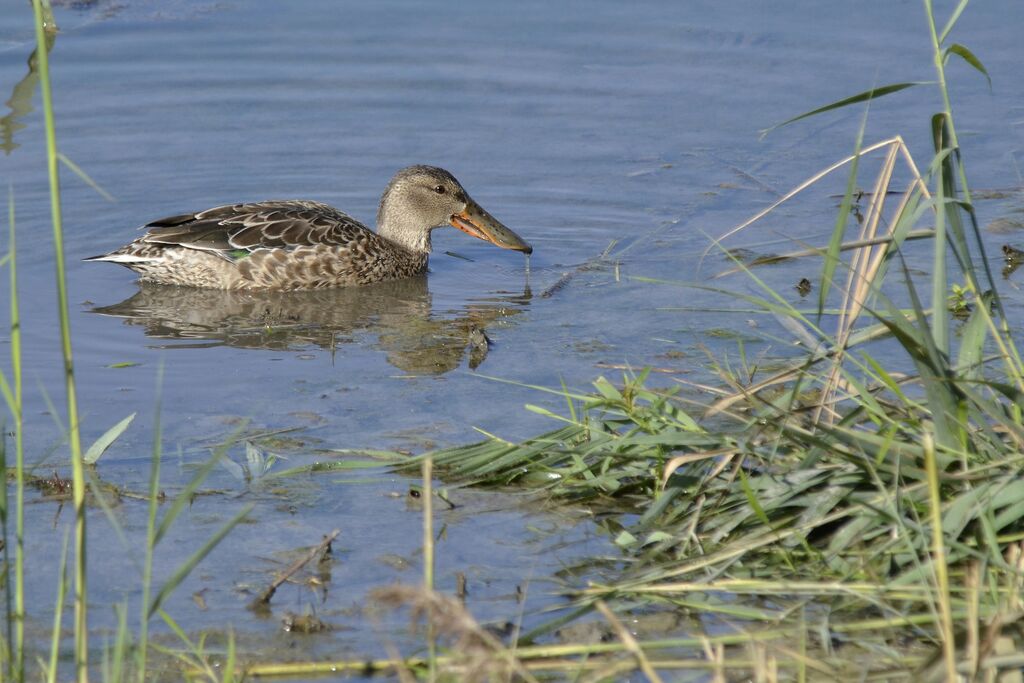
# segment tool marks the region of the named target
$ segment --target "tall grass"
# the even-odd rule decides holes
[[[935,154],[924,164],[917,163],[900,137],[866,145],[858,134],[853,153],[782,199],[787,201],[828,173],[846,169],[849,174],[833,232],[822,249],[817,312],[807,315],[765,284],[754,267],[735,263],[757,292],[734,294],[779,318],[810,351],[770,377],[739,376],[722,364],[719,397],[712,405],[690,399],[680,390],[652,389],[646,370],[614,382],[599,377],[590,393],[559,391],[569,406],[564,416],[530,405],[558,421],[558,427],[518,444],[492,439],[402,462],[407,471],[424,468],[424,588],[379,592],[381,602],[410,606],[427,620],[427,659],[391,663],[391,671],[403,674],[532,678],[533,672],[613,678],[635,670],[656,681],[666,671],[697,670],[721,680],[733,675],[769,680],[789,672],[799,679],[844,680],[874,676],[922,680],[992,677],[1024,660],[1006,649],[1004,637],[1024,606],[1024,489],[1019,483],[1024,447],[1022,367],[984,253],[946,87],[945,68],[953,56],[984,73],[981,62],[964,46],[946,42],[967,2],[961,2],[941,31],[929,2],[925,6],[944,109],[931,120]],[[449,481],[470,485],[522,487],[599,512],[624,558],[621,571],[601,583],[572,592],[568,612],[535,627],[507,646],[494,641],[460,606],[433,591],[430,469]],[[655,639],[635,637],[623,618],[660,611],[696,612],[711,623],[707,633]],[[248,666],[250,675],[303,676],[358,669],[362,662],[332,661]],[[545,643],[557,629],[574,620],[601,618],[608,626],[608,640],[600,643]],[[953,336],[953,321],[945,306],[954,267],[973,297],[970,315]],[[932,238],[929,282],[922,288],[905,264],[912,235]],[[857,235],[850,239],[850,216],[871,155],[883,155]],[[875,88],[792,119],[866,102],[921,84],[901,83]],[[876,358],[873,343],[883,337],[898,342],[912,373],[896,373],[897,360]],[[449,639],[448,653],[434,651],[437,634]],[[893,273],[908,284],[896,294],[888,279]],[[840,299],[838,316],[827,312],[831,294]],[[900,170],[911,177],[904,190],[896,186]],[[916,230],[923,217],[934,221],[930,230]]]
[[[109,429],[84,453],[81,444],[65,267],[59,169],[60,161],[100,192],[106,194],[58,150],[48,57],[55,27],[51,9],[45,0],[33,0],[37,68],[42,96],[57,300],[67,415],[67,440],[70,448],[71,494],[74,512],[72,552],[69,557],[67,540],[58,569],[53,623],[48,658],[37,659],[46,681],[60,681],[61,643],[64,635],[63,612],[68,587],[67,570],[73,564],[74,618],[70,628],[74,639],[73,658],[76,681],[87,681],[91,670],[88,621],[86,495],[103,510],[117,537],[126,538],[107,498],[108,494],[84,465],[94,465],[101,455],[131,424],[132,414]],[[8,200],[9,252],[1,262],[9,267],[11,381],[0,371],[0,387],[13,421],[14,447],[13,485],[15,493],[13,503],[5,493],[0,498],[0,514],[6,546],[4,551],[7,629],[0,680],[25,681],[26,654],[31,649],[25,635],[26,603],[25,564],[25,451],[21,321],[19,305],[14,197],[11,189]],[[106,681],[122,681],[132,672],[138,681],[148,680],[151,674],[147,662],[149,621],[156,615],[171,620],[163,609],[167,599],[212,549],[253,509],[246,505],[181,563],[159,587],[152,586],[156,548],[220,458],[236,442],[232,438],[220,446],[160,516],[163,495],[160,491],[161,436],[158,405],[148,496],[148,520],[141,588],[142,602],[137,639],[131,635],[125,606],[119,607],[119,628],[113,649],[108,651],[102,666]],[[14,512],[14,544],[7,543],[10,512]],[[10,473],[5,441],[0,450],[4,472]],[[229,653],[229,664],[234,668],[233,645]],[[13,582],[10,568],[13,553]]]
[[[494,439],[425,455],[447,480],[471,485],[522,486],[602,512],[636,513],[612,534],[627,559],[619,578],[575,594],[576,611],[524,634],[515,653],[529,662],[530,646],[568,620],[601,613],[614,626],[617,612],[690,609],[731,621],[735,639],[707,638],[705,670],[738,663],[744,641],[768,649],[738,665],[759,676],[780,668],[828,677],[887,675],[929,680],[990,677],[1023,661],[1005,648],[1007,628],[1024,605],[1024,488],[1018,483],[1024,449],[1022,365],[987,261],[956,130],[945,70],[955,57],[987,76],[984,66],[968,48],[948,41],[967,2],[960,2],[941,30],[928,0],[924,4],[943,109],[931,119],[935,156],[918,165],[901,138],[855,146],[854,153],[780,200],[780,205],[835,170],[848,169],[847,187],[832,235],[818,253],[822,262],[817,316],[807,316],[759,279],[755,268],[735,262],[757,293],[732,293],[780,319],[809,350],[806,356],[767,378],[742,377],[721,366],[724,389],[710,407],[675,390],[649,388],[646,371],[616,384],[601,377],[592,394],[565,393],[569,415],[553,415],[561,426],[518,444]],[[905,261],[916,226],[928,216],[933,220],[930,281],[920,288]],[[675,668],[675,660],[657,653],[683,643],[622,642],[645,674]],[[856,236],[847,235],[865,158],[884,153]],[[962,277],[972,298],[969,316],[954,335],[946,303],[953,277]],[[922,85],[897,82],[819,108],[792,121]],[[898,374],[899,359],[876,357],[872,342],[884,336],[897,341],[915,372]],[[828,615],[818,629],[790,617],[809,609]],[[899,160],[911,180],[904,191],[895,188]],[[837,317],[825,313],[831,290],[841,299]],[[606,650],[581,646],[577,653],[588,660]],[[892,273],[906,281],[901,293],[886,279]],[[744,601],[750,596],[771,596],[771,604]],[[835,651],[836,638],[856,653]],[[789,647],[795,637],[802,643],[800,653]]]
[[[33,0],[38,65],[42,98],[50,195],[57,301],[64,372],[72,482],[72,493],[75,521],[74,554],[75,581],[74,586],[74,627],[75,641],[74,656],[77,681],[88,681],[87,565],[86,522],[85,496],[86,484],[83,464],[71,338],[63,239],[63,223],[61,203],[58,158],[52,93],[49,75],[49,55],[46,43],[45,11],[43,0]]]
[[[6,581],[5,591],[8,616],[7,643],[7,655],[11,664],[9,673],[13,680],[22,680],[24,670],[24,626],[25,609],[24,570],[24,476],[23,389],[22,382],[21,341],[22,337],[18,293],[15,207],[12,189],[8,197],[9,246],[7,258],[10,290],[9,299],[11,326],[10,338],[11,358],[11,384],[0,372],[0,387],[13,420],[15,467],[14,465],[14,511],[15,517],[14,540],[14,582],[10,581],[10,545],[8,536],[10,504],[5,481],[2,512],[5,548],[4,559]],[[6,441],[0,449],[4,450],[4,472],[8,470],[6,455]]]
[[[434,553],[433,498],[433,461],[429,458],[425,458],[422,465],[423,534],[423,590],[432,593],[435,589],[434,583],[435,561]],[[429,623],[427,637],[428,653],[428,681],[434,683],[437,676],[437,646],[433,623]]]
[[[1018,482],[1024,459],[1024,373],[984,251],[944,72],[954,56],[988,76],[970,49],[948,40],[968,2],[962,0],[940,30],[930,0],[924,2],[943,107],[931,120],[935,153],[928,164],[916,164],[899,136],[876,144],[855,143],[853,153],[826,172],[848,169],[847,187],[822,258],[817,312],[807,316],[758,278],[756,267],[735,263],[757,292],[736,295],[781,319],[811,350],[769,378],[739,376],[722,364],[719,398],[711,406],[688,399],[682,391],[651,388],[647,372],[625,375],[619,384],[600,377],[589,394],[560,391],[569,405],[566,416],[531,407],[560,421],[557,428],[518,444],[495,439],[428,454],[404,467],[423,466],[423,587],[382,592],[381,601],[410,606],[427,617],[427,660],[335,662],[245,667],[253,675],[306,676],[344,671],[392,671],[400,675],[534,679],[534,672],[612,678],[637,670],[652,681],[668,671],[697,670],[720,681],[733,674],[768,680],[782,673],[833,680],[874,675],[937,680],[988,676],[1024,661],[1000,643],[1024,607],[1024,490]],[[508,647],[476,622],[458,602],[435,591],[431,477],[436,473],[451,481],[475,485],[518,486],[598,511],[624,558],[618,573],[569,595],[571,609],[523,634]],[[125,536],[101,488],[87,478],[80,440],[65,276],[57,144],[45,41],[47,6],[33,0],[43,104],[75,518],[73,552],[61,562],[47,679],[57,681],[67,565],[74,564],[74,666],[79,681],[89,676],[85,507],[87,488],[117,534]],[[118,609],[119,632],[102,665],[107,680],[146,680],[151,673],[149,620],[157,615],[183,642],[186,653],[173,653],[193,674],[217,679],[201,638],[193,641],[164,609],[167,599],[212,548],[250,512],[245,507],[185,559],[161,586],[152,585],[158,544],[231,442],[222,447],[162,512],[159,497],[161,438],[158,405],[149,481],[145,551],[137,632],[132,635],[126,605]],[[15,506],[14,583],[7,586],[9,677],[25,680],[24,483],[21,353],[12,198],[9,202],[12,382],[0,381],[15,427],[15,498],[2,500],[4,529]],[[715,620],[708,633],[655,639],[634,636],[623,617],[659,611],[687,610]],[[934,220],[928,302],[903,262],[915,227],[924,215]],[[848,240],[849,219],[866,158],[884,153],[859,233]],[[599,619],[608,627],[606,643],[545,643],[556,629],[577,619]],[[973,299],[970,315],[954,337],[946,302],[953,264]],[[898,342],[914,372],[900,374],[874,355],[872,343],[883,335]],[[786,122],[883,97],[921,84],[896,83],[840,100]],[[901,158],[911,180],[894,207],[888,199]],[[129,425],[126,418],[97,441],[96,456]],[[885,281],[893,271],[908,283],[897,301]],[[841,301],[834,331],[826,307],[834,290]],[[234,642],[230,640],[223,678],[236,674]],[[445,654],[434,641],[445,637],[453,644]]]

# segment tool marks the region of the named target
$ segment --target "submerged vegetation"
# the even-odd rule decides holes
[[[983,65],[965,46],[947,42],[967,0],[941,28],[925,2],[943,108],[931,121],[936,155],[918,165],[899,137],[865,146],[859,138],[854,152],[730,233],[740,231],[831,173],[847,171],[848,181],[829,244],[809,254],[822,260],[818,279],[799,281],[800,296],[817,296],[814,312],[795,307],[757,278],[758,263],[743,263],[720,240],[713,245],[756,290],[733,295],[773,315],[803,347],[802,355],[766,377],[742,357],[737,367],[718,362],[719,387],[655,386],[647,370],[625,375],[620,385],[600,377],[589,395],[548,389],[566,398],[564,415],[531,405],[560,426],[517,444],[497,439],[416,456],[373,452],[401,471],[422,473],[424,585],[382,589],[373,596],[382,607],[405,607],[427,624],[422,658],[247,665],[229,632],[222,647],[190,636],[162,608],[168,596],[224,536],[250,512],[244,507],[158,586],[153,581],[153,552],[227,448],[220,449],[181,492],[167,501],[160,490],[161,432],[157,423],[151,460],[141,607],[135,627],[119,605],[119,628],[100,662],[89,661],[85,508],[87,496],[120,528],[91,466],[132,421],[126,417],[84,451],[80,444],[62,251],[57,150],[46,58],[46,6],[34,0],[49,163],[67,405],[70,480],[54,476],[49,485],[72,497],[76,539],[60,568],[49,659],[37,665],[46,680],[58,680],[64,602],[70,589],[74,606],[74,667],[78,681],[101,672],[103,681],[146,680],[153,672],[152,651],[177,664],[176,673],[209,681],[254,676],[299,677],[351,671],[448,680],[534,680],[543,675],[607,681],[638,671],[652,682],[680,669],[713,678],[992,680],[1000,671],[1024,668],[1016,627],[1024,602],[1024,489],[1018,479],[1024,460],[1024,374],[980,236],[945,79],[948,60],[956,57],[985,74]],[[589,508],[622,553],[606,562],[601,582],[571,592],[563,614],[527,632],[499,633],[478,624],[458,599],[433,590],[433,477],[454,485],[517,487],[548,500]],[[7,615],[2,674],[12,680],[26,680],[24,486],[47,482],[25,472],[13,197],[9,205],[12,373],[0,377],[14,436],[13,464],[3,441],[0,450],[12,495],[0,497]],[[685,615],[688,634],[637,635],[634,624],[662,613]],[[932,241],[930,279],[925,283],[905,265],[908,249]],[[328,553],[333,535],[298,560],[259,597],[264,604],[290,574]],[[158,616],[181,641],[177,650],[150,643],[148,624]],[[865,102],[913,86],[905,83],[877,88],[807,114]],[[246,480],[265,475],[274,463],[251,446]],[[881,340],[897,343],[904,358],[882,362],[871,346]],[[859,195],[863,167],[881,155],[870,191]],[[596,624],[590,638],[570,636],[569,625]],[[711,403],[695,400],[696,389],[716,395]],[[691,287],[696,285],[650,281],[652,287]]]

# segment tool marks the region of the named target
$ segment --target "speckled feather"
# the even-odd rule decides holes
[[[301,200],[282,200],[220,206],[197,213],[172,216],[145,225],[146,234],[101,259],[118,261],[137,272],[142,280],[160,283],[229,289],[307,289],[364,284],[416,275],[427,271],[427,255],[411,251],[378,235],[350,216],[326,204]]]
[[[289,290],[359,285],[420,275],[426,271],[431,247],[430,230],[446,223],[501,247],[529,253],[533,248],[474,202],[450,172],[431,166],[413,166],[397,171],[382,195],[377,217],[377,233],[336,208],[316,201],[292,200],[267,201],[220,206],[200,212],[172,216],[144,225],[145,234],[118,250],[86,260],[115,262],[134,270],[145,282],[236,290],[260,289]]]

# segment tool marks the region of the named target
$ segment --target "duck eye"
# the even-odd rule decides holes
[[[433,188],[436,193],[439,194],[443,194],[446,192],[446,188],[442,185],[438,185]]]

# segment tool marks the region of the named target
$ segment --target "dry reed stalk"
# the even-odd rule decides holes
[[[617,636],[629,652],[633,655],[644,674],[651,683],[662,683],[662,680],[653,667],[637,641],[615,614],[611,610],[603,600],[599,600],[594,603],[596,608],[613,628]]]
[[[831,407],[836,401],[835,396],[841,389],[841,366],[854,324],[863,311],[875,278],[883,265],[893,239],[892,231],[882,236],[878,234],[885,206],[885,198],[891,184],[897,158],[901,156],[913,178],[888,224],[894,227],[907,206],[916,188],[927,201],[930,194],[908,149],[899,135],[869,146],[835,163],[806,180],[768,207],[716,239],[713,247],[754,223],[833,172],[859,158],[885,148],[886,154],[882,166],[876,178],[871,200],[860,233],[854,243],[862,246],[856,247],[848,273],[846,285],[842,290],[843,296],[833,347],[814,356],[812,361],[829,358],[833,362],[813,420],[816,424],[826,410],[831,418],[837,415]],[[710,417],[768,387],[795,379],[809,366],[804,362],[799,365],[780,372],[754,385],[745,387],[713,404],[705,413],[705,417]],[[712,247],[702,254],[702,260]]]

